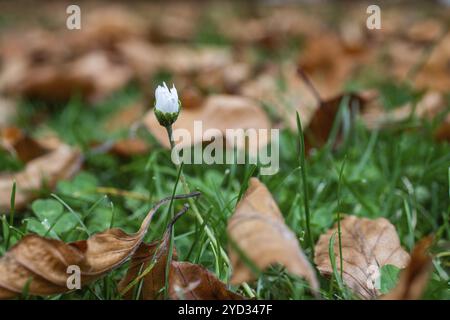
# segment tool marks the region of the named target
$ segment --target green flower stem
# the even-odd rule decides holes
[[[189,198],[188,200],[189,204],[193,210],[195,217],[200,225],[204,225],[204,220],[199,211],[193,199]],[[215,236],[207,224],[206,223],[204,227],[206,234],[210,240],[211,247],[215,244],[219,244]],[[180,180],[182,184],[185,193],[190,193],[190,189],[188,184],[185,178],[183,171],[181,169],[180,176]],[[172,126],[170,125],[165,127],[170,141],[171,151],[176,146],[173,140],[172,131]],[[231,264],[228,256],[222,247],[220,247],[220,254],[223,260],[226,262],[229,267]],[[176,164],[177,169],[180,170],[180,165]]]

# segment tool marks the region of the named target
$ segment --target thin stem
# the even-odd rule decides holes
[[[187,199],[191,207],[195,217],[200,225],[204,225],[205,232],[209,239],[212,246],[217,242],[216,238],[207,224],[205,224],[204,220],[199,211],[193,199]],[[183,171],[181,169],[180,174],[180,180],[182,184],[185,193],[190,193],[190,189],[188,184],[185,178]],[[172,134],[172,126],[168,126],[164,128],[166,128],[170,143],[171,149],[172,150],[174,149],[175,145]],[[226,253],[222,247],[220,247],[220,254],[229,267],[231,265],[230,261]],[[180,170],[180,164],[175,164],[178,170]]]
[[[310,79],[301,67],[300,66],[297,70],[297,73],[307,86],[310,90],[314,97],[317,101],[320,107],[323,103],[323,100],[320,95],[318,91],[313,84]]]
[[[302,181],[303,186],[304,204],[305,216],[307,236],[312,255],[314,257],[314,244],[313,237],[311,232],[310,223],[310,213],[308,191],[307,178],[305,164],[305,145],[303,133],[300,118],[297,111],[296,116],[299,139],[300,164]]]
[[[338,236],[339,253],[340,263],[340,273],[341,281],[343,281],[343,259],[342,246],[341,225],[341,196],[340,198],[341,185],[343,174],[346,162],[347,157],[346,155],[340,171],[339,176],[339,180],[337,193],[338,197],[338,209],[337,216]]]

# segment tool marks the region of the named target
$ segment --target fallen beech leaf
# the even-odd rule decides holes
[[[380,293],[371,283],[373,268],[379,268],[387,264],[393,265],[399,268],[404,268],[407,264],[409,260],[409,254],[401,247],[399,239],[394,226],[384,218],[380,218],[373,220],[351,216],[347,216],[341,222],[342,255],[343,269],[343,280],[348,287],[362,298],[367,299],[372,299],[377,297]],[[329,244],[331,236],[337,232],[337,225],[326,233],[321,235],[315,247],[315,254],[314,261],[321,274],[329,276],[333,274],[333,267],[331,264],[329,256]],[[339,241],[336,235],[336,240],[334,243],[334,252],[337,270],[340,271]]]
[[[167,45],[162,48],[162,67],[176,74],[188,74],[205,72],[229,66],[232,62],[232,58],[229,50],[212,47],[204,47],[197,49],[193,49],[188,47],[177,45]]]
[[[82,161],[82,157],[79,151],[75,150],[64,144],[51,151],[28,162],[23,170],[19,172],[0,175],[0,193],[6,196],[0,197],[0,209],[3,213],[9,211],[10,207],[10,197],[8,196],[11,192],[12,185],[16,180],[16,185],[15,208],[19,210],[24,208],[28,202],[34,198],[33,192],[41,188],[45,185],[51,188],[53,188],[59,180],[70,178],[79,170]]]
[[[165,286],[166,272],[166,268],[169,252],[170,237],[173,229],[173,226],[177,219],[189,208],[185,206],[183,211],[182,211],[176,215],[167,228],[161,240],[157,240],[149,244],[142,243],[138,249],[133,255],[126,275],[120,282],[118,286],[119,291],[122,292],[125,299],[133,299],[133,290],[129,290],[124,292],[132,282],[134,280],[139,276],[143,277],[143,281],[141,290],[140,299],[149,300],[163,299],[162,290]],[[176,253],[174,249],[173,252],[172,259],[176,259]],[[152,268],[145,275],[144,272],[150,267]]]
[[[396,108],[392,111],[385,111],[378,100],[374,100],[370,103],[366,105],[362,114],[362,118],[367,127],[371,129],[381,129],[402,121],[407,120],[412,114],[419,118],[433,119],[434,118],[444,111],[446,106],[444,97],[440,92],[434,91],[428,91],[416,104],[408,103],[398,108]]]
[[[72,62],[69,66],[69,73],[76,79],[83,80],[88,83],[92,83],[93,89],[93,93],[87,97],[90,99],[97,99],[102,98],[115,91],[123,87],[132,77],[132,69],[126,65],[114,63],[107,53],[102,51],[93,51]],[[72,95],[77,92],[71,92]]]
[[[65,34],[68,38],[70,47],[78,53],[83,53],[91,50],[102,49],[111,49],[117,43],[121,41],[145,36],[147,25],[144,19],[130,10],[123,6],[117,5],[111,5],[92,10],[86,14],[85,22],[82,29],[75,33],[69,32]]]
[[[120,282],[118,287],[121,292],[127,290],[123,296],[126,299],[133,299],[133,294],[130,285],[137,277],[143,277],[140,298],[146,300],[163,299],[163,289],[165,285],[166,273],[166,266],[169,253],[169,242],[172,229],[175,222],[185,211],[185,210],[176,215],[167,228],[161,240],[155,241],[150,244],[142,244],[134,254],[131,260],[130,266],[125,277]],[[221,299],[219,300],[231,300],[244,299],[243,297],[227,289],[226,285],[216,278],[212,273],[202,266],[186,262],[176,262],[177,257],[175,247],[174,249],[169,274],[169,298],[174,299],[203,300]]]
[[[292,274],[306,278],[314,291],[318,291],[318,282],[314,270],[303,253],[298,243],[296,235],[285,225],[283,217],[279,209],[272,196],[264,184],[255,178],[251,178],[249,182],[249,188],[237,206],[235,212],[229,221],[227,230],[230,237],[245,255],[262,270],[273,264],[281,264]],[[251,271],[240,258],[238,254],[235,250],[231,250],[230,257],[233,267],[233,275],[231,279],[231,283],[236,284],[252,280],[253,276]]]
[[[198,25],[197,22],[200,17],[200,13],[203,9],[201,3],[196,3],[195,7],[188,3],[177,2],[167,6],[163,6],[153,11],[158,13],[150,20],[151,22],[152,36],[155,36],[158,40],[169,41],[184,41],[191,40],[195,33]]]
[[[71,98],[74,94],[79,94],[83,97],[93,100],[101,98],[122,87],[130,80],[132,75],[131,68],[125,65],[121,65],[113,62],[106,52],[98,50],[89,53],[69,62],[61,63],[47,64],[29,67],[21,82],[9,89],[14,93],[21,94],[30,97],[53,102],[66,101]]]
[[[203,142],[202,132],[195,134],[194,127],[194,121],[201,121],[203,131],[210,129],[214,129],[220,133],[218,137],[225,137],[226,133],[226,129],[270,129],[270,123],[268,118],[264,112],[254,100],[240,96],[224,95],[215,95],[207,98],[204,103],[200,108],[190,109],[182,109],[177,121],[173,125],[173,129],[185,129],[191,134],[191,141],[183,141],[178,144],[183,147]],[[164,147],[169,148],[170,144],[165,130],[158,122],[154,114],[153,110],[150,110],[143,121],[149,130]],[[270,134],[265,138],[262,136],[258,137],[258,147],[265,146],[270,138]],[[239,148],[244,146],[237,143]],[[204,140],[209,142],[209,139]]]
[[[229,290],[224,283],[220,281],[217,277],[203,266],[187,262],[172,261],[170,272],[170,289],[169,294],[171,299],[200,300],[242,300],[246,298]]]
[[[442,34],[443,26],[440,22],[434,19],[427,19],[425,20],[419,21],[413,24],[408,30],[407,35],[412,41],[421,42],[428,42],[436,40]]]
[[[306,85],[297,75],[296,66],[292,63],[287,63],[279,68],[272,65],[254,79],[243,84],[240,91],[242,95],[256,100],[264,104],[273,109],[274,113],[278,115],[290,128],[295,129],[296,125],[295,115],[297,110],[302,120],[303,126],[307,126],[313,113],[317,107],[317,100]],[[284,91],[280,88],[278,80],[281,76],[284,79],[285,85]]]
[[[435,138],[439,141],[446,141],[450,142],[450,113],[444,120],[441,124],[436,130],[434,134]]]
[[[342,102],[346,97],[351,114],[358,110],[362,109],[365,100],[356,94],[348,94],[347,96],[343,95],[339,95],[326,101],[321,101],[318,107],[313,114],[305,131],[305,144],[306,151],[313,147],[318,147],[322,146],[327,142],[331,132]],[[342,134],[341,128],[336,138],[335,145],[339,144]]]
[[[342,92],[342,86],[350,77],[357,66],[368,60],[367,59],[368,50],[357,52],[347,49],[336,35],[332,34],[323,34],[313,37],[308,41],[305,50],[301,51],[298,67],[305,71],[311,78],[317,89],[321,94],[324,100],[331,98]]]
[[[411,259],[407,267],[401,272],[399,281],[396,287],[386,295],[382,296],[382,300],[417,300],[421,298],[423,292],[426,287],[432,266],[432,260],[428,252],[433,240],[434,239],[430,236],[419,241],[414,248],[411,255]]]
[[[153,216],[160,206],[168,202],[171,198],[165,198],[157,203],[148,213],[137,232],[129,235],[120,229],[114,228],[94,235],[87,239],[71,243],[67,243],[57,240],[49,239],[34,235],[26,235],[0,259],[0,294],[0,298],[11,298],[14,291],[16,297],[20,294],[27,283],[32,278],[28,292],[32,295],[46,295],[67,292],[68,266],[75,265],[81,269],[81,285],[89,283],[122,264],[133,254],[142,242]],[[175,200],[200,195],[196,192],[186,195],[175,196]]]
[[[141,292],[139,299],[150,300],[163,299],[161,289],[163,289],[165,284],[165,270],[167,259],[167,254],[166,235],[165,233],[163,240],[153,242],[149,244],[142,243],[133,255],[131,259],[130,265],[124,278],[119,283],[118,288],[119,292],[123,292],[131,282],[139,276],[141,276],[150,265],[150,263],[155,263],[149,272],[143,276]],[[133,289],[139,286],[136,286],[123,293],[123,298],[128,300],[133,299],[134,294]]]
[[[21,161],[26,162],[41,156],[48,152],[49,150],[33,139],[17,127],[7,127],[1,129],[1,145],[10,152],[19,158]]]
[[[115,113],[110,117],[106,121],[105,125],[105,129],[109,132],[114,132],[119,130],[128,129],[133,126],[133,124],[138,122],[141,118],[144,112],[144,104],[140,101],[138,101],[125,106]]]
[[[69,71],[69,67],[66,65],[58,66],[54,65],[35,66],[28,70],[20,83],[9,89],[12,93],[51,102],[66,101],[74,94],[77,93],[84,97],[93,95],[95,90],[95,85],[91,79],[75,76]]]
[[[439,91],[444,93],[448,92],[448,88],[450,87],[450,75],[448,66],[450,62],[450,32],[447,33],[437,44],[433,49],[430,56],[424,65],[419,71],[414,80],[415,84],[418,88],[424,88]]]
[[[127,157],[136,155],[140,155],[148,153],[149,149],[149,145],[143,140],[138,138],[127,138],[129,139],[124,139],[116,141],[113,145],[111,149],[112,152],[120,156]]]
[[[134,71],[137,75],[143,78],[148,78],[150,76],[160,68],[163,58],[162,53],[159,47],[156,47],[148,43],[141,39],[129,39],[119,43],[116,46],[123,59]]]

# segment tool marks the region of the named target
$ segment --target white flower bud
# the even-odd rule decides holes
[[[158,120],[161,125],[166,127],[171,125],[177,119],[180,109],[180,103],[178,99],[177,91],[174,85],[169,91],[168,87],[164,81],[163,86],[158,86],[155,92],[155,114]]]

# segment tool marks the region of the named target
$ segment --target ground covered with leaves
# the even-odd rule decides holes
[[[0,3],[0,220],[0,299],[449,299],[450,215],[450,69],[450,8],[434,1],[410,4],[381,2],[381,30],[366,29],[367,4],[359,2],[277,5],[236,2],[186,2],[113,4],[81,1],[82,30],[66,30],[66,6],[52,1],[41,3],[39,11],[18,1]],[[184,164],[180,170],[171,160],[169,139],[153,114],[154,89],[164,81],[177,87],[183,110],[173,126],[193,132],[193,120],[202,120],[204,129],[215,128],[224,136],[226,128],[280,129],[279,170],[274,176],[261,174],[262,164]],[[73,290],[67,286],[69,267],[77,266],[81,273],[81,289]],[[192,144],[209,144],[201,137]]]

